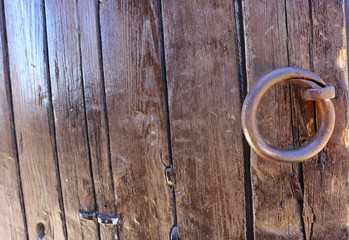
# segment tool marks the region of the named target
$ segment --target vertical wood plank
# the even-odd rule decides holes
[[[89,151],[88,147],[84,106],[82,78],[80,56],[78,16],[76,3],[71,1],[59,1],[45,0],[49,65],[54,113],[56,130],[57,148],[65,212],[68,237],[71,239],[98,239],[98,234],[96,222],[91,221],[81,220],[79,216],[79,210],[87,212],[95,212],[94,192],[89,160]]]
[[[335,104],[336,116],[336,125],[332,136],[329,142],[323,151],[319,154],[317,159],[305,162],[304,167],[304,195],[305,193],[304,211],[307,239],[349,239],[348,216],[349,196],[348,185],[349,187],[348,168],[349,155],[348,150],[349,135],[348,118],[348,83],[347,42],[347,34],[344,1],[332,1],[314,0],[311,5],[313,32],[312,55],[314,72],[324,79],[326,82],[330,82],[336,89],[336,98],[331,101]],[[321,120],[317,118],[317,123]]]
[[[289,66],[302,68],[312,71],[312,58],[310,54],[312,41],[312,35],[309,4],[308,0],[293,0],[291,1],[286,1],[285,10],[286,10],[287,32],[287,45]],[[308,101],[304,101],[301,96],[301,88],[295,85],[291,85],[291,89],[292,123],[293,147],[298,148],[311,139],[315,135],[314,106],[314,102]]]
[[[312,29],[310,16],[309,1],[307,0],[293,0],[291,1],[286,1],[285,3],[287,34],[287,45],[289,66],[302,68],[312,71],[313,67],[311,54],[312,36]],[[308,101],[304,101],[301,96],[301,88],[292,84],[290,90],[291,105],[292,135],[293,139],[292,148],[299,148],[307,142],[311,140],[315,133],[315,119],[314,102]],[[296,165],[293,165],[295,174],[290,175],[291,188],[293,186],[293,196],[297,202],[297,211],[300,215],[300,228],[303,234],[303,239],[307,239],[305,219],[303,216],[304,212],[304,193],[303,162]],[[298,194],[294,189],[300,188]]]
[[[183,239],[245,239],[244,168],[240,115],[241,108],[240,97],[239,70],[237,28],[234,16],[234,6],[232,1],[170,1],[164,0],[162,9],[163,13],[164,35],[169,108],[171,128],[173,162],[176,175],[176,197],[179,235]]]
[[[11,103],[11,93],[8,66],[8,61],[6,35],[5,26],[4,6],[2,1],[0,1],[0,177],[0,236],[4,239],[26,239],[26,227],[24,217],[25,211],[21,203],[21,190],[17,161],[16,148]]]
[[[12,38],[8,43],[10,74],[13,96],[13,102],[19,158],[23,188],[24,201],[26,209],[29,238],[66,239],[64,213],[61,203],[61,193],[56,158],[52,112],[50,100],[50,91],[46,60],[45,24],[43,2],[38,0],[32,1],[16,1],[5,1],[5,10],[7,33]]]
[[[168,155],[168,150],[163,82],[161,75],[161,67],[159,25],[159,8],[158,1],[153,0],[147,1],[114,1],[108,0],[100,3],[101,30],[106,97],[109,125],[111,156],[118,209],[121,214],[120,239],[168,239],[172,224],[172,213],[169,190],[166,185],[164,172],[165,167],[160,157]]]
[[[96,199],[99,209],[99,213],[105,216],[117,216],[115,193],[113,183],[112,173],[110,163],[110,157],[108,129],[107,122],[105,100],[105,92],[103,78],[103,69],[101,56],[102,56],[101,50],[99,22],[99,0],[80,0],[78,3],[78,11],[81,53],[81,60],[84,88],[84,93],[86,108],[86,116],[88,125],[89,141],[91,154],[91,158],[96,192]],[[106,226],[100,225],[100,233],[101,239],[114,239],[117,234],[117,227]]]
[[[278,164],[262,159],[252,152],[251,157],[251,172],[253,195],[255,239],[303,239],[301,215],[301,210],[297,201],[293,198],[291,186],[289,180],[289,174],[296,170],[295,166],[284,164]],[[262,76],[275,69],[282,67],[288,66],[292,57],[292,63],[296,62],[301,65],[300,59],[293,59],[296,49],[292,49],[290,55],[288,49],[285,5],[285,1],[246,1],[243,5],[243,10],[246,53],[246,65],[248,88],[252,87]],[[258,122],[259,128],[264,138],[273,146],[286,149],[293,147],[292,124],[290,94],[289,86],[286,84],[280,84],[275,87],[265,96],[260,104],[258,114]],[[297,46],[290,44],[293,48]]]

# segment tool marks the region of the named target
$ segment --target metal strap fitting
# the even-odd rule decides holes
[[[117,225],[119,222],[119,217],[114,217],[106,216],[98,214],[98,212],[88,212],[81,210],[80,209],[79,214],[80,218],[83,219],[87,220],[91,220],[95,221],[97,218],[97,222],[100,224],[111,225]]]
[[[327,87],[319,88],[315,89],[315,88],[304,89],[302,92],[302,96],[304,100],[309,101],[314,101],[327,99],[331,99],[335,97],[335,88],[332,86],[325,86]]]
[[[94,220],[96,216],[96,213],[94,212],[90,213],[92,212],[87,212],[80,210],[79,213],[80,218],[87,220]]]

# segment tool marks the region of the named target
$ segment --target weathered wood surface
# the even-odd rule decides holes
[[[92,175],[90,171],[89,151],[87,131],[84,106],[84,99],[81,64],[81,58],[79,32],[78,6],[74,2],[64,1],[58,1],[46,0],[45,5],[49,66],[52,94],[57,144],[57,149],[65,213],[68,239],[98,239],[97,224],[92,221],[80,220],[79,211],[94,212],[96,207],[95,202]]]
[[[0,239],[168,239],[171,229],[178,224],[180,239],[349,239],[348,142],[348,71],[347,54],[349,1],[301,0],[277,1],[177,1],[159,0],[137,1],[96,0],[62,1],[46,0],[22,1],[1,1],[0,8],[0,194]],[[337,113],[335,131],[326,148],[317,156],[302,164],[285,165],[273,163],[260,158],[243,143],[240,120],[241,100],[246,92],[260,77],[274,69],[286,66],[298,67],[311,70],[336,87],[337,98],[333,100]],[[260,105],[258,123],[263,136],[273,145],[282,148],[297,148],[311,139],[319,122],[312,102],[305,102],[300,98],[300,87],[283,84],[272,89]],[[96,211],[105,216],[120,216],[119,226],[106,226],[79,219],[78,210]],[[175,176],[170,175],[173,187],[167,186],[165,169],[173,169]],[[253,205],[253,217],[249,211]]]
[[[117,216],[116,199],[111,165],[108,130],[108,124],[106,114],[105,96],[103,75],[102,58],[99,23],[99,1],[82,0],[78,2],[78,14],[81,52],[81,60],[84,89],[84,95],[86,110],[86,115],[88,126],[89,142],[94,180],[96,195],[96,200],[98,207],[99,213],[105,216]],[[100,239],[114,239],[118,234],[117,226],[108,226],[100,225]]]
[[[1,183],[0,190],[0,234],[1,238],[18,240],[27,238],[26,237],[25,213],[22,200],[22,195],[19,176],[16,143],[12,111],[10,81],[8,67],[8,62],[4,8],[2,0],[0,3],[0,185]]]
[[[286,1],[285,9],[287,21],[286,21],[288,41],[287,44],[289,66],[293,66],[313,71],[313,59],[311,54],[312,38],[312,25],[310,11],[309,1],[305,0],[295,0],[293,1]],[[298,148],[303,145],[308,141],[311,140],[315,133],[315,121],[314,102],[305,102],[301,97],[301,88],[293,85],[291,85],[290,98],[291,96],[291,103],[292,135],[293,139],[292,148]],[[293,177],[290,176],[290,183],[293,190],[293,196],[298,203],[297,210],[300,214],[301,223],[300,228],[303,234],[303,239],[311,239],[307,237],[306,218],[304,215],[304,182],[303,163],[293,166],[297,175]],[[316,155],[313,159],[317,159]]]
[[[348,214],[347,210],[348,202],[348,174],[346,142],[347,120],[346,121],[347,87],[348,76],[347,69],[346,37],[344,3],[336,2],[316,1],[309,6],[309,1],[267,1],[258,6],[252,0],[250,4],[244,4],[245,10],[244,15],[248,82],[256,81],[259,77],[252,75],[250,69],[263,75],[262,71],[266,67],[272,69],[289,65],[312,70],[325,80],[335,86],[339,95],[334,102],[337,110],[337,116],[336,129],[330,142],[322,153],[300,166],[292,166],[292,171],[297,171],[301,189],[304,184],[304,194],[294,194],[290,199],[290,189],[288,185],[293,185],[293,181],[287,183],[287,175],[291,170],[291,166],[278,168],[268,162],[257,161],[252,157],[252,173],[254,194],[255,218],[255,239],[348,239]],[[265,99],[265,108],[261,102],[261,114],[266,121],[260,120],[260,128],[266,138],[279,147],[299,147],[313,136],[315,128],[315,124],[312,104],[302,102],[299,89],[291,86],[291,107],[288,107],[288,90],[284,90],[283,95],[275,97],[273,93],[271,99]],[[282,126],[292,126],[292,129],[280,129],[276,132],[284,136],[284,145],[277,134],[275,143],[271,135],[278,123]],[[279,116],[275,112],[283,113],[282,118],[278,117],[275,122],[268,126],[274,120],[273,115]],[[264,176],[269,176],[269,181],[259,181]],[[263,57],[267,51],[271,56]],[[277,202],[283,203],[278,209]],[[275,110],[271,110],[273,106],[278,106]],[[273,98],[278,100],[272,104]],[[272,11],[277,14],[267,14]],[[273,34],[274,38],[267,37]],[[269,110],[270,117],[267,116]]]
[[[57,157],[55,147],[54,121],[52,111],[47,63],[44,9],[42,1],[18,1],[5,1],[5,10],[7,35],[12,37],[8,43],[10,77],[12,85],[13,106],[18,147],[18,154],[23,186],[23,191],[29,238],[34,239],[45,236],[45,239],[65,239],[66,235],[64,209],[63,211],[60,181],[58,174]]]
[[[289,179],[289,174],[296,170],[294,166],[286,164],[279,164],[265,160],[252,152],[251,157],[251,172],[253,195],[254,219],[254,229],[255,239],[303,239],[301,215],[301,210],[298,203],[292,194],[291,185]],[[243,16],[246,50],[246,67],[248,88],[252,87],[262,76],[277,68],[288,66],[292,58],[293,64],[300,65],[300,58],[293,60],[296,49],[292,49],[292,57],[288,56],[288,37],[292,43],[293,37],[303,39],[296,34],[288,35],[286,19],[296,17],[297,12],[288,16],[285,12],[285,1],[274,1],[246,1],[243,5]],[[289,84],[279,84],[267,93],[260,104],[258,114],[258,125],[263,136],[271,145],[281,148],[292,148],[293,144],[290,93]],[[302,42],[296,47],[303,47]],[[308,54],[309,50],[301,53]]]
[[[162,7],[163,15],[166,68],[168,87],[168,95],[174,168],[176,176],[176,198],[179,234],[181,239],[243,239],[245,235],[244,178],[244,165],[240,118],[241,105],[240,101],[239,68],[237,37],[237,28],[234,16],[234,6],[231,1],[208,2],[198,1],[165,1]]]
[[[173,224],[172,218],[172,205],[170,199],[170,191],[166,184],[164,172],[165,166],[161,159],[168,155],[168,143],[166,127],[165,102],[163,84],[161,74],[159,2],[152,1],[103,1],[100,6],[100,18],[106,100],[108,115],[111,157],[118,212],[120,212],[121,220],[119,239],[167,239]]]
[[[349,203],[349,177],[348,126],[348,85],[347,38],[346,19],[348,12],[345,12],[345,5],[348,1],[333,1],[317,0],[312,2],[311,9],[313,36],[311,48],[311,52],[313,61],[313,71],[327,82],[330,82],[336,89],[336,98],[332,100],[334,104],[336,112],[336,125],[332,136],[324,151],[322,151],[315,160],[305,162],[304,167],[304,210],[307,239],[349,239],[349,215],[348,211]],[[317,118],[317,123],[321,120]]]

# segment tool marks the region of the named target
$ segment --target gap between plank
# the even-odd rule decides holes
[[[164,95],[163,94],[165,104],[166,126],[168,143],[168,147],[170,167],[173,169],[173,164],[172,147],[171,136],[170,115],[168,95],[167,77],[166,68],[166,60],[165,51],[164,36],[163,21],[162,2],[163,1],[159,0],[158,3],[159,10],[158,11],[159,16],[160,36],[160,49],[161,65],[161,69],[162,79],[163,83]],[[173,207],[173,222],[174,226],[172,228],[176,227],[178,226],[177,221],[177,211],[175,191],[175,187],[171,187],[170,189],[170,193],[171,203]],[[169,239],[172,239],[171,235]]]
[[[297,132],[298,137],[297,135],[296,137],[294,130],[295,128],[294,123],[293,108],[292,93],[291,84],[288,84],[289,94],[290,107],[291,115],[291,128],[293,147],[294,148],[296,147],[296,140],[298,143],[299,141],[299,129]],[[287,59],[288,67],[290,67],[290,60],[289,41],[289,31],[288,27],[287,8],[287,4],[286,0],[284,0],[285,23],[286,33],[286,41]],[[305,225],[304,218],[303,220],[303,215],[304,207],[303,200],[296,199],[299,209],[300,229],[303,235],[303,240],[306,240]],[[300,184],[301,189],[302,193],[302,196],[304,196],[304,187],[303,168],[303,164],[301,163],[296,163],[297,167],[297,177]],[[292,164],[292,170],[295,172],[294,166]],[[300,142],[299,144],[298,145],[300,146]]]
[[[246,229],[246,240],[254,240],[254,233],[253,210],[253,195],[252,191],[251,168],[251,149],[245,138],[244,134],[242,134],[243,149],[244,167],[244,175],[245,195]],[[242,5],[242,0],[235,0],[235,14],[237,34],[238,46],[238,60],[239,64],[240,86],[240,95],[241,107],[247,94],[247,82],[246,63],[245,40],[244,33]]]

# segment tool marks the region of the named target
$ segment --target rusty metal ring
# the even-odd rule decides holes
[[[311,158],[320,152],[325,146],[330,138],[334,128],[335,122],[335,112],[334,107],[330,99],[335,95],[333,86],[327,87],[325,82],[321,78],[309,71],[297,68],[289,67],[275,70],[261,78],[253,88],[248,93],[244,101],[242,111],[242,125],[243,131],[248,142],[255,152],[264,159],[282,163],[292,163],[301,162]],[[256,115],[258,106],[262,98],[269,89],[275,85],[282,82],[286,82],[296,84],[304,88],[303,99],[310,101],[316,101],[318,108],[318,114],[320,118],[319,128],[312,140],[305,145],[297,149],[280,149],[270,146],[262,137],[258,129],[256,122]]]

